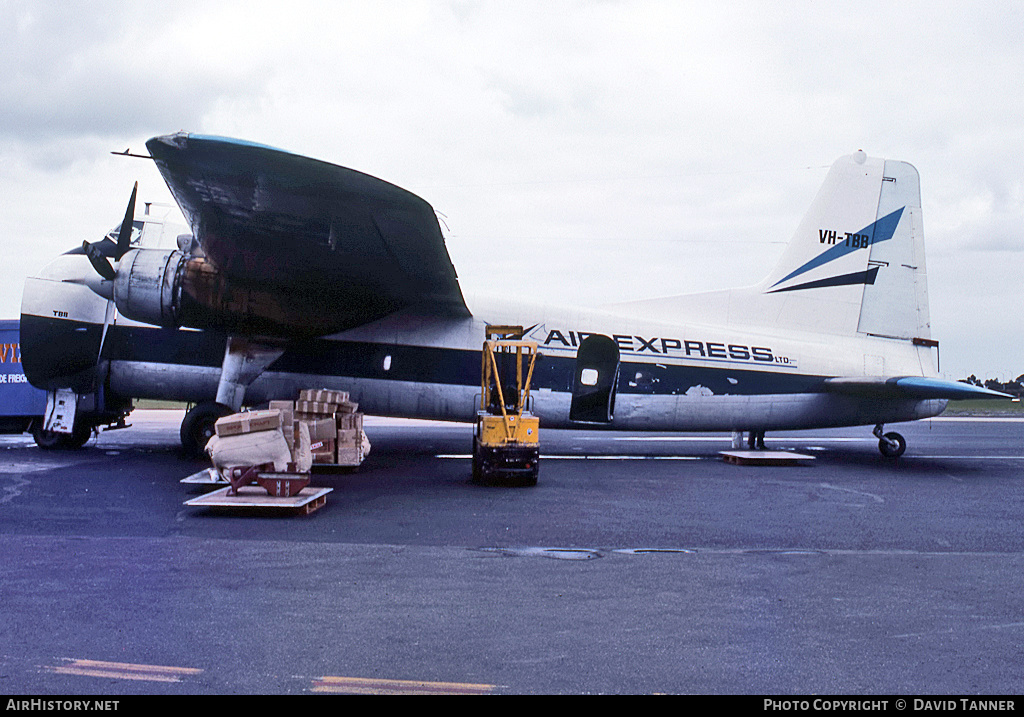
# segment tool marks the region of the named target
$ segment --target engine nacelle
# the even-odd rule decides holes
[[[179,250],[142,248],[129,251],[120,259],[112,294],[118,311],[128,319],[169,328],[186,327],[202,329],[215,329],[231,333],[287,337],[317,336],[345,329],[359,322],[337,308],[353,304],[342,300],[332,300],[321,292],[295,290],[287,291],[281,287],[258,285],[230,280],[212,263],[204,257],[186,254]]]
[[[178,318],[181,292],[180,274],[187,258],[181,251],[158,249],[132,249],[121,258],[114,284],[114,298],[118,311],[123,315],[133,320],[165,327],[176,327],[181,325]]]

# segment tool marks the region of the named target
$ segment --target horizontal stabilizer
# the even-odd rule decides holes
[[[832,378],[825,381],[826,388],[831,392],[856,395],[925,400],[930,399],[944,399],[955,400],[989,398],[996,399],[1012,399],[1012,395],[967,383],[915,376],[885,378]]]

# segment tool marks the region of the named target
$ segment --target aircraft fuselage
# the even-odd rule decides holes
[[[578,346],[591,333],[612,337],[621,352],[611,420],[586,425],[619,430],[682,431],[757,431],[898,422],[938,415],[947,403],[941,400],[879,400],[827,392],[823,383],[828,377],[865,375],[865,355],[876,355],[886,373],[921,374],[922,349],[907,342],[896,352],[891,341],[869,337],[775,336],[731,328],[647,322],[629,315],[521,305],[513,313],[495,303],[471,301],[473,317],[447,318],[407,311],[333,336],[288,341],[283,354],[245,389],[245,405],[258,405],[270,400],[293,398],[301,388],[322,387],[349,391],[366,414],[458,421],[473,421],[478,407],[482,341],[487,324],[522,324],[541,351],[533,378],[533,411],[547,427],[580,427],[568,418]],[[124,396],[199,402],[217,394],[227,336],[219,332],[161,328],[118,318],[108,327],[101,364],[109,390]],[[102,329],[103,301],[82,287],[66,283],[38,287],[40,300],[51,301],[63,292],[77,293],[77,316],[54,316],[60,309],[23,314],[22,322],[26,374],[39,386],[43,376],[64,377],[69,365],[92,365]]]

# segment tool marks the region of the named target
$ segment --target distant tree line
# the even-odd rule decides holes
[[[972,374],[968,378],[959,380],[962,382],[1014,395],[1019,398],[1024,397],[1024,373],[1011,381],[1005,382],[1001,382],[996,379],[987,379],[983,382]]]

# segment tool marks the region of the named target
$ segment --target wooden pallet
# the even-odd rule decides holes
[[[201,485],[228,485],[229,481],[222,477],[219,471],[215,468],[207,468],[183,479],[179,482],[186,484]]]
[[[236,495],[228,495],[230,486],[184,502],[188,506],[258,512],[271,511],[290,512],[300,514],[309,514],[325,505],[327,495],[334,489],[325,488],[306,487],[296,495],[291,497],[275,497],[268,494],[267,490],[259,486],[241,486]]]
[[[726,462],[739,465],[797,465],[801,463],[815,460],[814,456],[787,451],[759,450],[731,450],[729,451],[721,451],[720,454]]]

